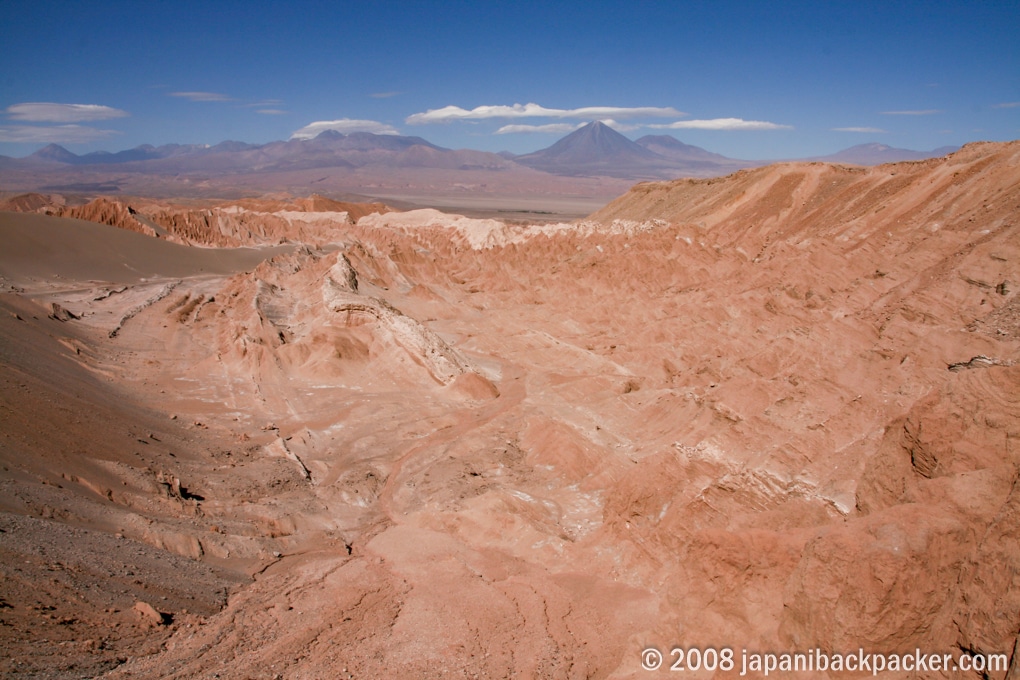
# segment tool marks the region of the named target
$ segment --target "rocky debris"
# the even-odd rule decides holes
[[[188,499],[192,497],[183,487],[179,477],[169,472],[162,470],[156,474],[156,481],[167,498],[175,499],[181,501]]]
[[[115,327],[108,334],[110,338],[114,338],[119,334],[125,323],[149,307],[168,296],[181,282],[180,280],[167,283],[163,285],[152,295],[147,298],[144,302],[129,309],[120,319]]]
[[[143,601],[137,601],[134,605],[132,609],[145,621],[153,625],[165,625],[169,620],[166,615],[158,611],[151,605]]]
[[[279,437],[266,448],[270,455],[280,455],[293,461],[298,468],[303,479],[307,481],[312,481],[312,477],[311,472],[297,454],[288,445],[288,438]]]
[[[1014,295],[1003,304],[984,316],[970,323],[966,327],[968,331],[977,331],[996,339],[1020,339],[1020,296]]]
[[[0,511],[0,625],[0,675],[7,677],[42,677],[68,679],[100,676],[126,663],[129,658],[159,652],[177,629],[192,630],[223,606],[226,592],[244,580],[221,570],[109,532],[77,526],[82,517],[50,519]],[[159,616],[145,615],[134,606],[143,603]],[[73,507],[73,494],[62,507]]]
[[[54,302],[51,306],[50,318],[62,322],[79,319],[80,317],[58,303]]]

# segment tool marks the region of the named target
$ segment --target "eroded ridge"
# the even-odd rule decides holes
[[[32,278],[3,260],[2,368],[4,557],[2,636],[13,658],[26,659],[41,605],[86,587],[67,578],[37,597],[26,584],[47,581],[53,564],[86,564],[90,553],[42,559],[68,527],[99,532],[94,544],[120,563],[92,562],[99,575],[70,622],[45,618],[47,639],[81,644],[48,647],[51,658],[82,659],[89,639],[102,638],[112,651],[92,649],[110,677],[323,677],[642,677],[640,650],[672,647],[1008,654],[1016,645],[1020,457],[1020,342],[1015,323],[1020,275],[1020,146],[971,145],[949,158],[864,169],[819,164],[775,166],[712,180],[641,185],[588,220],[572,225],[485,225],[431,214],[345,222],[327,243],[298,246],[216,268],[193,249],[159,250],[159,266],[195,266],[113,281]],[[203,568],[196,589],[130,561],[133,549],[169,551]],[[144,306],[111,339],[110,328],[169,281],[180,281],[169,294]],[[146,248],[171,248],[165,240],[131,233]],[[109,229],[74,233],[113,242]],[[113,608],[123,627],[100,627]],[[47,433],[37,427],[39,413],[51,414]],[[157,622],[136,600],[169,617]]]

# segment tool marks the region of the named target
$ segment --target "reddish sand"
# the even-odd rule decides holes
[[[810,164],[778,165],[717,179],[643,184],[575,225],[503,225],[425,212],[331,223],[328,240],[280,250],[191,248],[115,228],[43,216],[0,216],[0,338],[0,530],[0,670],[10,677],[341,678],[654,677],[640,666],[645,647],[729,647],[740,652],[804,650],[1004,654],[1016,678],[1020,587],[1020,143],[972,145],[945,159],[863,168]],[[272,244],[274,219],[248,220]],[[191,242],[215,243],[197,227]]]

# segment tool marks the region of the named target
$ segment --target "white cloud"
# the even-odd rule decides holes
[[[195,91],[188,91],[186,92],[173,92],[168,94],[170,96],[187,99],[198,102],[223,102],[232,101],[232,97],[219,93]]]
[[[793,129],[793,126],[785,125],[764,121],[750,121],[737,118],[718,118],[714,119],[682,121],[667,124],[650,124],[645,127],[657,129],[690,129],[713,130],[770,130]]]
[[[80,125],[69,124],[54,126],[20,126],[0,127],[0,142],[7,143],[48,143],[69,144],[86,143],[109,137],[121,133],[111,130],[106,130]]]
[[[927,109],[929,110],[908,110],[886,111],[880,113],[883,115],[900,115],[915,116],[932,115],[942,113],[942,111],[940,110]]]
[[[495,134],[534,133],[553,133],[560,134],[569,133],[574,131],[585,125],[585,123],[572,124],[570,123],[552,123],[554,124],[538,125],[516,124],[506,125],[496,130]]]
[[[259,109],[255,112],[264,115],[283,115],[288,113],[287,111],[279,109]]]
[[[71,104],[36,102],[13,104],[5,110],[12,120],[39,122],[70,123],[103,120],[124,117],[130,115],[125,111],[106,106],[89,104]]]
[[[1020,108],[1020,102],[1007,102],[994,105],[993,108]]]
[[[842,127],[838,128],[832,128],[832,131],[863,133],[883,134],[888,132],[882,129],[871,127]]]
[[[449,106],[411,115],[404,121],[412,125],[449,122],[457,120],[473,120],[495,118],[513,118],[536,117],[560,118],[597,119],[608,117],[626,118],[631,117],[670,117],[687,115],[670,107],[585,107],[573,109],[550,109],[534,103],[527,104],[481,106],[468,110],[455,106]]]
[[[384,92],[371,93],[369,96],[373,98],[391,98],[403,94],[398,91],[388,91]]]
[[[600,122],[613,129],[619,132],[627,132],[641,129],[646,126],[639,124],[631,124],[621,123],[612,119],[602,119]]]
[[[576,124],[566,123],[556,123],[541,125],[513,124],[503,126],[496,131],[495,134],[530,133],[553,133],[560,134],[569,133],[581,128],[589,124],[584,122]],[[639,129],[644,126],[638,125],[622,124],[612,119],[605,119],[600,122],[618,131],[622,132],[631,131]]]
[[[327,130],[332,130],[343,133],[360,132],[366,132],[385,135],[400,135],[399,130],[387,124],[375,121],[349,119],[345,118],[331,121],[319,121],[311,123],[293,133],[289,139],[310,139]]]

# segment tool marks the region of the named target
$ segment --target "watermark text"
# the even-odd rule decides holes
[[[1005,672],[1010,661],[1007,654],[972,654],[924,653],[919,649],[906,653],[872,653],[860,648],[856,652],[838,653],[815,649],[803,652],[760,652],[743,649],[738,652],[731,648],[672,647],[666,655],[655,647],[647,647],[641,653],[641,667],[648,671],[665,670],[676,672],[720,671],[740,675],[766,676],[783,673],[849,672],[876,675],[886,672]]]

